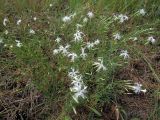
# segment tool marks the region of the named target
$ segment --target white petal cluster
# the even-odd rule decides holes
[[[67,56],[69,52],[68,51],[69,47],[70,49],[70,45],[68,44],[65,46],[60,45],[59,47],[59,51],[65,56]]]
[[[58,36],[55,40],[56,43],[60,43],[61,40],[63,40],[59,37]]]
[[[64,16],[62,19],[63,22],[66,23],[70,22],[71,21],[71,17],[69,16]]]
[[[94,16],[93,12],[89,11],[87,14],[87,15],[90,19],[94,17]]]
[[[121,37],[120,33],[117,33],[113,35],[115,41],[116,40],[120,40],[121,38]]]
[[[30,29],[29,32],[31,34],[35,34],[35,31],[32,29]]]
[[[85,47],[84,49],[82,46],[81,51],[80,57],[85,60],[87,56],[87,54],[85,52]]]
[[[60,45],[58,49],[54,49],[53,52],[54,55],[61,53],[62,55],[67,57],[70,58],[71,62],[75,62],[75,61],[78,57],[78,55],[77,54],[73,52],[69,52],[70,45],[68,43],[66,46]]]
[[[34,17],[33,20],[36,21],[37,19],[37,17]]]
[[[16,45],[17,47],[21,47],[22,45],[22,43],[18,40],[14,40],[16,41]]]
[[[157,41],[152,37],[154,36],[149,36],[151,37],[148,37],[147,41],[153,44]]]
[[[86,44],[86,48],[91,49],[93,48],[100,43],[100,40],[98,39],[94,42],[87,42]]]
[[[74,42],[79,42],[83,41],[83,37],[84,33],[78,30],[77,30],[75,34],[74,35]]]
[[[76,13],[72,14],[68,16],[64,16],[62,19],[63,22],[65,23],[69,23],[73,17],[74,18],[76,15]]]
[[[52,5],[54,4],[49,4],[50,7],[54,6]]]
[[[129,55],[127,50],[122,50],[120,55],[118,55],[124,57],[124,59],[130,58],[129,57]]]
[[[17,22],[17,25],[20,25],[22,21],[20,18]]]
[[[100,70],[103,70],[104,71],[108,69],[103,65],[103,60],[100,56],[98,59],[98,62],[94,62],[93,66],[94,66],[98,69],[95,71],[100,72]]]
[[[120,23],[124,23],[123,22],[128,20],[129,19],[127,15],[121,14],[117,15],[114,15],[114,20],[119,20]]]
[[[143,17],[146,13],[147,12],[143,9],[141,9],[137,12],[139,12],[139,15],[140,13]]]
[[[78,70],[76,70],[73,68],[71,68],[71,70],[68,74],[68,75],[72,81],[70,89],[71,92],[73,92],[73,95],[72,96],[75,101],[75,102],[79,103],[78,99],[81,97],[81,98],[85,99],[86,98],[85,94],[87,93],[87,85],[86,87],[83,81],[82,76],[83,75],[80,75]]]
[[[142,84],[138,83],[137,84],[136,82],[134,86],[128,86],[137,94],[139,94],[141,92],[146,93],[147,90],[146,89],[142,89]]]
[[[74,62],[75,60],[76,58],[77,60],[78,56],[76,53],[70,53],[67,55],[71,60],[71,62]]]
[[[58,54],[59,52],[60,54],[60,50],[58,49],[54,49],[53,52],[54,55]]]

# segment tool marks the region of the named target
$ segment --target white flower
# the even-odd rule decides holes
[[[120,40],[121,39],[121,35],[118,33],[117,33],[113,35],[115,41],[116,40]]]
[[[152,37],[154,36],[149,36],[151,37],[148,37],[147,41],[152,43],[153,44],[157,41]]]
[[[114,15],[114,20],[119,20],[120,23],[124,23],[123,22],[128,20],[129,19],[128,16],[121,14],[117,15]]]
[[[3,24],[4,26],[8,25],[5,23],[9,21],[7,20],[9,19],[5,18],[4,17]]]
[[[17,47],[21,47],[22,45],[22,44],[19,40],[15,40],[17,44],[16,45]]]
[[[62,18],[62,21],[66,23],[71,21],[71,17],[70,16],[66,16]]]
[[[74,69],[75,68],[71,68],[71,70],[72,71],[68,72],[68,76],[71,78],[73,78],[79,74],[79,71]]]
[[[129,58],[129,55],[127,50],[122,50],[120,56],[124,57],[124,59],[125,59]]]
[[[72,83],[70,84],[76,85],[83,84],[83,82],[82,75],[77,75],[72,78]]]
[[[83,32],[82,32],[78,30],[77,30],[75,34],[74,35],[74,42],[81,42],[83,39],[82,34],[83,36]]]
[[[68,50],[70,46],[70,45],[67,44],[65,47],[61,45],[60,47],[59,45],[59,51],[63,53],[62,54],[66,56],[67,55],[69,54]]]
[[[54,55],[58,54],[60,52],[59,49],[54,49],[53,52]]]
[[[124,23],[123,22],[128,20],[128,16],[121,14],[117,17],[119,17],[120,23]]]
[[[86,44],[86,48],[90,49],[94,47],[96,46],[94,45],[98,45],[100,42],[100,40],[98,39],[94,42],[87,42]]]
[[[61,39],[60,37],[57,37],[55,41],[55,42],[60,43]]]
[[[35,21],[38,19],[35,17],[32,19]]]
[[[32,29],[30,29],[29,32],[31,34],[35,34],[35,31]]]
[[[94,43],[88,42],[87,41],[86,46],[89,50],[90,49],[94,47]]]
[[[54,6],[52,5],[54,4],[49,4],[50,7]]]
[[[72,81],[72,85],[74,86],[70,87],[70,91],[73,92],[80,91],[83,85],[84,84],[79,81],[74,81],[74,84]]]
[[[77,91],[74,91],[74,95],[72,96],[74,100],[78,103],[79,103],[78,100],[79,97],[82,97],[84,100],[86,98],[85,94],[87,93],[87,89],[86,91],[87,87],[85,86],[84,85],[82,89],[82,86],[81,89],[77,88]],[[75,86],[78,87],[80,86]]]
[[[69,16],[64,16],[62,19],[63,22],[66,23],[70,22],[72,17],[73,19],[76,15],[76,13],[74,13]]]
[[[103,59],[99,57],[98,60],[98,62],[94,62],[93,66],[94,66],[98,69],[96,71],[98,72],[102,69],[104,72],[106,69],[106,68],[103,64]]]
[[[80,57],[83,57],[81,58],[86,59],[87,54],[85,52],[85,48],[81,48],[81,52]]]
[[[4,34],[5,33],[7,35],[9,33],[8,30],[5,30]]]
[[[93,12],[89,11],[87,14],[90,19],[94,17],[94,16]]]
[[[22,21],[20,18],[17,22],[17,26],[18,24],[19,26]]]
[[[100,40],[98,39],[93,43],[96,45],[98,45],[100,42]]]
[[[88,22],[88,18],[86,17],[83,19],[83,23],[87,23]]]
[[[78,100],[79,97],[82,97],[83,99],[86,98],[85,93],[88,91],[86,90],[87,88],[84,84],[82,79],[82,75],[80,75],[78,70],[76,70],[73,68],[72,67],[70,72],[68,72],[68,76],[70,77],[72,81],[70,89],[71,92],[73,92],[73,95],[72,96],[75,101],[75,102],[79,103]]]
[[[141,9],[137,12],[139,12],[139,15],[140,13],[143,17],[146,13],[147,12],[143,9]]]
[[[75,53],[70,53],[69,52],[68,57],[71,58],[71,62],[74,62],[76,58],[78,58],[77,54]]]
[[[134,86],[128,86],[131,87],[136,94],[139,94],[141,92],[146,93],[147,90],[145,89],[142,90],[142,84],[137,83],[136,82]]]

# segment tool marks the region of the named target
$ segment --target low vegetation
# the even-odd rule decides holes
[[[96,120],[159,120],[160,116],[160,35],[160,1],[156,0],[142,0],[140,1],[134,0],[78,0],[2,0],[0,2],[0,119],[5,120]]]

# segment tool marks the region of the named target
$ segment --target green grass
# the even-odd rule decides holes
[[[143,0],[139,1],[135,0],[88,0],[87,2],[84,0],[70,0],[66,1],[60,0],[44,0],[40,2],[38,0],[32,1],[34,0],[0,0],[0,21],[2,24],[5,17],[9,19],[7,26],[0,25],[0,36],[3,40],[4,43],[0,44],[0,54],[2,54],[6,51],[15,55],[15,59],[0,60],[0,64],[1,68],[9,68],[14,65],[16,69],[20,69],[20,74],[12,79],[16,81],[21,81],[26,77],[25,81],[31,81],[37,90],[42,93],[45,99],[45,104],[48,105],[51,110],[46,116],[44,114],[44,119],[69,120],[72,118],[77,119],[72,109],[73,105],[77,110],[77,116],[84,115],[79,113],[78,114],[80,108],[86,108],[87,112],[83,111],[86,115],[85,120],[92,120],[94,119],[99,120],[103,113],[103,106],[106,104],[113,104],[118,106],[119,116],[122,119],[126,117],[126,113],[120,105],[118,98],[126,93],[126,84],[128,84],[127,80],[120,80],[115,77],[116,72],[129,64],[132,60],[137,59],[144,58],[143,47],[148,48],[154,53],[158,51],[160,42],[159,43],[160,7],[160,1],[156,0]],[[53,50],[58,48],[60,46],[54,41],[58,36],[62,38],[62,42],[61,43],[64,47],[68,42],[71,46],[70,50],[80,54],[80,48],[85,46],[85,43],[80,43],[76,44],[72,42],[74,34],[76,30],[76,24],[83,24],[83,27],[79,29],[85,33],[84,40],[85,42],[89,41],[93,43],[96,39],[100,39],[100,44],[96,46],[94,50],[88,50],[88,55],[87,60],[79,59],[72,63],[70,60],[61,54],[53,55]],[[77,68],[83,76],[85,85],[88,86],[87,90],[86,99],[80,99],[80,103],[78,105],[72,98],[72,92],[70,92],[70,87],[71,81],[68,76],[68,72],[72,66],[73,67]],[[103,57],[104,64],[107,68],[107,71],[96,72],[96,70],[93,66],[93,62],[97,61],[97,57]],[[154,119],[158,120],[159,112],[159,100],[153,99],[155,102],[154,112],[148,115],[150,120]],[[113,19],[113,14],[126,14],[130,19],[121,24]],[[76,15],[71,22],[66,24],[62,22],[62,18],[66,15],[70,15],[76,12]],[[126,60],[119,56],[121,50],[128,50],[129,52],[130,58]],[[83,19],[90,10],[94,13],[94,17],[84,24]],[[155,37],[157,42],[154,45],[146,44],[147,38],[151,35]],[[122,39],[118,41],[113,40],[113,34],[118,33],[122,34]],[[147,13],[145,16],[137,15],[136,12],[143,7]],[[153,76],[159,79],[160,74],[156,69],[149,66],[154,75]],[[61,106],[60,107],[57,114],[52,111],[52,107],[57,104]],[[16,44],[15,40],[19,40],[22,44],[22,47],[16,47]],[[129,37],[138,37],[138,41],[133,42]],[[18,26],[15,22],[20,18],[23,22]],[[33,35],[28,32],[31,28],[36,32]],[[33,17],[37,17],[37,21],[33,21]],[[9,32],[7,35],[3,32],[6,30]],[[157,89],[155,89],[155,94],[159,93]],[[49,7],[50,3],[54,6]],[[131,84],[134,82],[129,82]]]

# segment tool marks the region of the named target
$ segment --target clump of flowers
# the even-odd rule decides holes
[[[109,83],[109,76],[112,71],[113,67],[120,65],[114,62],[119,61],[128,60],[131,56],[130,52],[126,50],[128,48],[123,47],[123,43],[127,42],[122,40],[126,38],[135,41],[139,39],[136,37],[130,37],[128,33],[128,26],[124,27],[127,24],[118,24],[118,27],[116,27],[117,23],[113,21],[116,19],[119,23],[123,23],[129,20],[129,17],[125,14],[120,14],[114,15],[114,20],[112,15],[109,19],[104,15],[96,17],[96,13],[91,12],[93,11],[89,11],[84,14],[79,16],[79,11],[77,16],[79,17],[78,22],[74,23],[77,20],[73,20],[77,13],[75,13],[61,17],[60,20],[64,23],[63,26],[59,26],[60,24],[54,28],[45,30],[44,29],[45,33],[50,33],[50,38],[54,36],[53,40],[55,47],[52,52],[53,56],[57,56],[56,63],[57,61],[57,66],[60,66],[59,71],[62,70],[61,64],[63,67],[65,72],[66,72],[65,77],[70,82],[66,81],[69,85],[70,95],[72,100],[75,104],[79,104],[81,100],[86,100],[86,98],[90,98],[86,94],[90,92],[90,84],[94,83],[100,92],[107,90],[106,89],[101,91],[101,89]],[[138,83],[133,84],[128,86],[134,93],[139,94],[142,92],[145,93],[147,89],[142,89],[142,84]],[[148,43],[154,44],[156,42],[155,37],[151,36],[147,38]],[[19,40],[15,40],[16,46],[20,48],[20,47],[25,46]],[[35,24],[37,19],[41,21],[40,16],[33,17],[31,21]],[[27,29],[30,35],[39,34],[32,29]],[[144,9],[141,9],[137,12],[143,16],[147,13]],[[5,26],[7,26],[8,19],[4,17],[3,24]],[[23,22],[20,18],[19,20],[15,22],[17,26]],[[74,104],[72,108],[75,114],[77,113]],[[100,80],[106,80],[106,82],[102,83],[102,87],[99,81]],[[140,32],[136,32],[133,36],[138,36]],[[117,55],[115,54],[117,50],[122,50]],[[114,27],[109,31],[107,31],[110,26]],[[116,29],[123,27],[124,31]],[[98,27],[93,29],[90,27],[94,26]],[[5,31],[6,36],[8,34],[8,30]],[[0,38],[0,44],[4,42]],[[50,8],[54,4],[49,4]],[[91,75],[87,77],[88,72]],[[14,47],[10,44],[10,48]],[[47,21],[48,24],[52,22]],[[50,18],[48,15],[48,21]],[[73,25],[75,28],[71,28]],[[12,33],[11,29],[9,32]],[[100,98],[101,96],[96,95]],[[34,26],[30,28],[35,28]],[[121,47],[124,49],[119,48]],[[131,42],[133,41],[128,41]],[[112,87],[115,85],[111,86]]]
[[[90,56],[95,53],[91,53],[99,49],[98,46],[99,45],[102,43],[101,40],[97,39],[93,40],[94,41],[89,40],[85,40],[85,37],[87,37],[87,34],[84,33],[81,28],[85,25],[77,24],[76,25],[76,31],[72,34],[71,35],[71,40],[65,45],[64,46],[62,41],[61,43],[61,38],[57,37],[55,40],[56,45],[58,45],[56,49],[53,50],[53,55],[61,55],[66,58],[61,58],[63,59],[67,58],[71,62],[66,64],[71,64],[71,66],[69,66],[70,69],[68,73],[68,76],[71,81],[70,88],[71,93],[73,100],[77,103],[81,102],[80,101],[80,98],[84,99],[88,97],[86,96],[87,90],[87,86],[84,81],[85,75],[80,74],[79,70],[75,69],[76,63],[77,65],[77,66],[81,67],[81,64],[88,62],[90,63],[90,67],[91,67],[95,68],[95,72],[98,74],[100,74],[102,72],[106,72],[107,70],[107,66],[106,62],[103,57],[97,57],[90,58]],[[87,16],[82,18],[82,21],[84,24],[88,22],[88,20],[92,19],[94,16],[93,12],[89,11],[87,14]],[[71,16],[66,16],[62,18],[62,21],[65,23],[71,22],[71,18],[72,19],[74,15],[69,15]],[[129,19],[128,18],[126,15],[125,15],[120,14],[118,17],[121,23]],[[125,59],[129,58],[129,55],[127,50],[125,50],[120,53],[120,56],[124,58]],[[122,39],[122,36],[119,34],[121,33],[117,33],[113,35],[114,40],[118,40]],[[77,113],[75,108],[74,105],[72,107],[75,114]],[[77,49],[72,46],[78,46]],[[93,73],[90,70],[91,74]],[[106,78],[102,78],[100,79],[104,79]],[[83,59],[83,61],[80,60]],[[83,71],[84,73],[86,72],[84,71]]]
[[[81,97],[81,98],[85,99],[86,98],[85,94],[87,93],[87,86],[85,86],[85,85],[82,78],[84,77],[78,72],[80,71],[73,69],[75,68],[71,68],[71,70],[68,74],[68,75],[70,78],[72,82],[71,83],[70,91],[74,94],[72,96],[75,101],[75,102],[79,103],[78,99]]]

